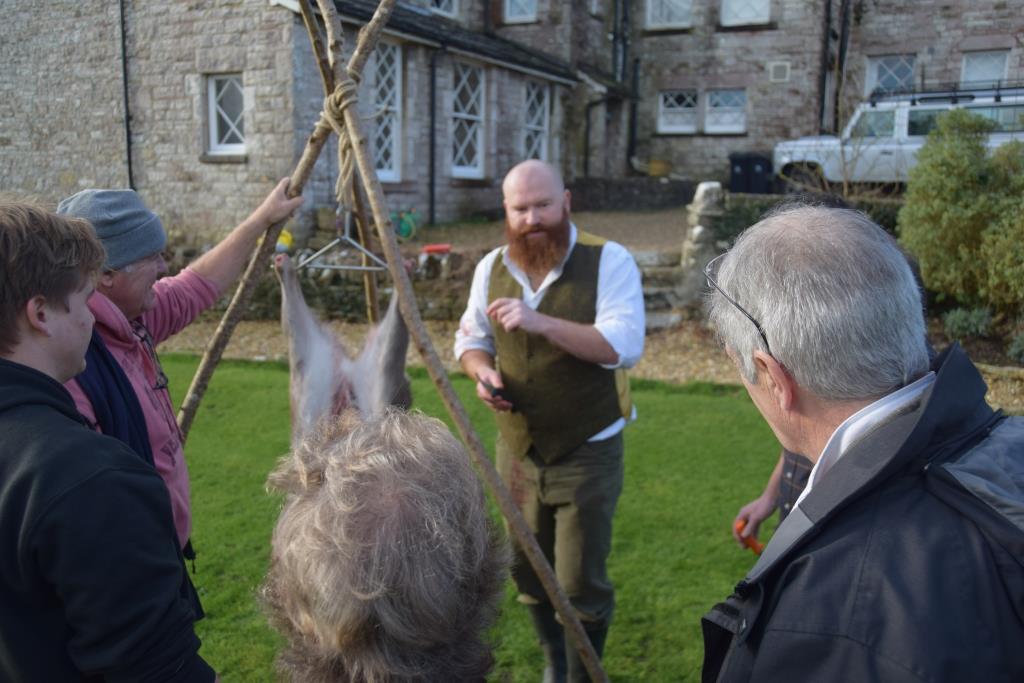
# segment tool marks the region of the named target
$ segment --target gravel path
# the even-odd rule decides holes
[[[674,328],[653,333],[647,337],[644,356],[630,376],[678,383],[697,381],[738,384],[739,376],[706,327],[700,321],[686,321]],[[672,210],[652,212],[575,212],[572,217],[580,228],[619,242],[633,250],[680,250],[685,234],[685,208]],[[458,250],[469,252],[496,246],[503,241],[503,221],[456,224],[422,229],[414,241],[403,244],[403,253],[414,256],[425,242],[450,242]],[[287,346],[278,322],[243,322],[237,327],[224,357],[266,360],[287,360]],[[1024,369],[979,365],[990,388],[988,398],[992,404],[1014,414],[1024,414]],[[201,319],[161,346],[161,350],[201,354],[216,327],[217,319]],[[450,373],[460,371],[450,352],[456,323],[429,321],[427,325],[434,345]],[[366,332],[366,325],[331,322],[330,326],[349,349],[359,349]],[[423,365],[415,349],[410,349],[408,364]]]

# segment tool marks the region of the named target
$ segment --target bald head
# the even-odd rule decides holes
[[[503,195],[506,201],[512,193],[519,190],[532,189],[543,189],[554,195],[561,195],[565,189],[563,180],[558,170],[546,162],[534,159],[521,162],[513,167],[506,175],[502,185]]]

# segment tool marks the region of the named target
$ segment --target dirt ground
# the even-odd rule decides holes
[[[677,383],[696,381],[738,384],[739,376],[702,321],[690,319],[673,328],[648,334],[643,360],[631,372],[631,376]],[[680,248],[685,234],[685,208],[668,211],[648,212],[574,212],[574,220],[581,229],[618,241],[633,250],[674,250]],[[968,346],[968,351],[977,362],[989,386],[988,400],[994,405],[1014,414],[1024,414],[1024,368],[1007,367],[1005,359],[984,345]],[[455,224],[421,229],[414,239],[402,245],[403,254],[414,256],[426,243],[447,242],[460,251],[472,252],[499,245],[503,238],[503,223],[493,221]],[[225,353],[225,357],[264,360],[287,360],[287,346],[279,322],[243,322],[237,328]],[[213,317],[202,319],[162,345],[161,350],[201,354],[218,323]],[[450,372],[459,371],[451,352],[456,323],[429,321],[427,325],[434,346]],[[331,322],[330,326],[349,349],[358,349],[366,332],[366,325]],[[939,350],[947,344],[933,324],[933,342]],[[416,349],[410,349],[408,363],[413,366],[422,364]]]

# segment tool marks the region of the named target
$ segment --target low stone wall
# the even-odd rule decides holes
[[[653,177],[620,178],[619,179],[581,178],[568,185],[572,195],[572,204],[575,211],[632,210],[657,210],[681,207],[689,203],[694,196],[695,182]]]

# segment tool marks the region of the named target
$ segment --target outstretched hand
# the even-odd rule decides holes
[[[266,197],[260,205],[253,213],[252,217],[262,223],[267,227],[286,219],[302,204],[302,195],[291,198],[288,197],[289,177],[281,179],[275,187]]]

